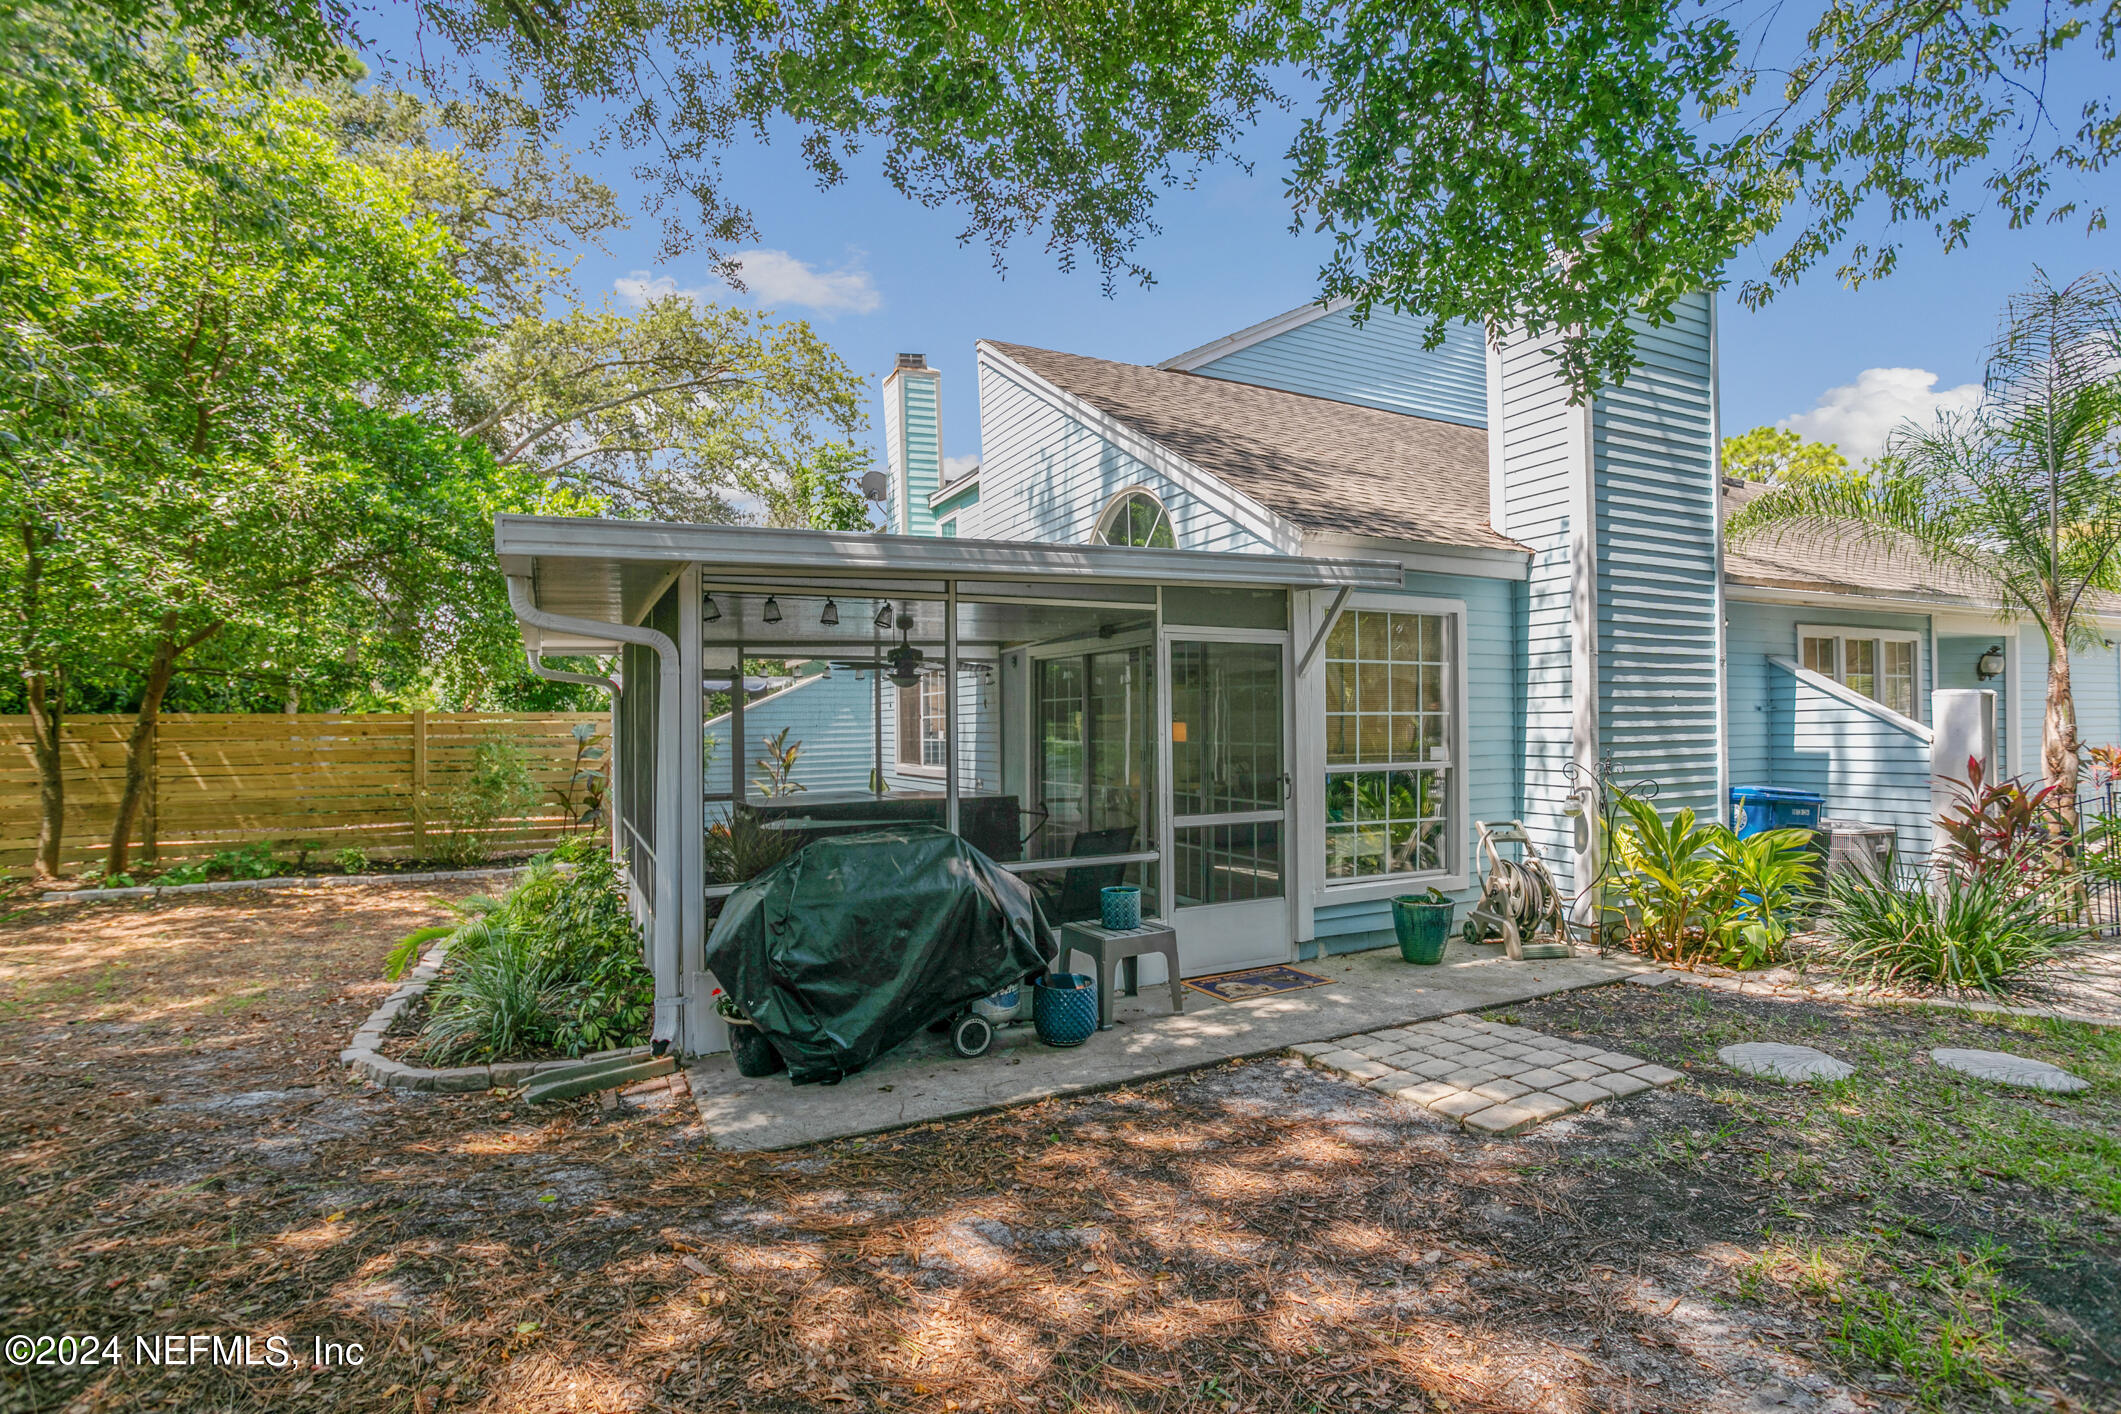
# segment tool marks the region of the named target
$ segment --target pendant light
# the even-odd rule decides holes
[[[824,626],[837,626],[839,622],[839,613],[834,598],[828,597],[821,615],[820,623]]]
[[[768,624],[777,624],[782,620],[782,614],[775,596],[769,595],[764,604],[762,615],[763,621]]]

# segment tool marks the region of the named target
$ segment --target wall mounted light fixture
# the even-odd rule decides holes
[[[702,622],[715,622],[721,618],[722,614],[712,595],[703,596],[702,613]]]
[[[1980,656],[1976,664],[1977,677],[1984,682],[2001,676],[2005,668],[2005,660],[2001,643],[1992,646]]]
[[[820,621],[823,626],[837,626],[839,622],[839,613],[834,599],[828,597],[822,612]]]
[[[781,621],[782,615],[775,596],[769,595],[764,604],[762,614],[762,618],[765,623],[774,624]]]

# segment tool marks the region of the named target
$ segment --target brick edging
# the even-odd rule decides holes
[[[534,1075],[622,1057],[651,1058],[649,1045],[614,1049],[579,1058],[494,1063],[462,1067],[430,1068],[411,1065],[382,1056],[380,1048],[385,1033],[404,1007],[427,991],[447,954],[447,944],[437,944],[422,957],[400,986],[368,1018],[356,1032],[349,1047],[340,1053],[340,1060],[361,1077],[378,1086],[431,1092],[460,1093],[512,1088],[527,1083]]]
[[[344,886],[397,883],[428,883],[521,873],[528,866],[518,865],[464,870],[432,871],[419,873],[282,877],[252,880],[222,880],[180,885],[144,885],[120,888],[49,891],[40,894],[40,903],[93,902],[132,899],[156,899],[161,897],[245,889],[267,889]]]

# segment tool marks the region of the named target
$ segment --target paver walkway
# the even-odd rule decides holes
[[[1356,1035],[1621,980],[1643,969],[1635,959],[1580,957],[1514,963],[1500,956],[1500,946],[1470,946],[1453,936],[1441,965],[1409,966],[1393,948],[1300,962],[1302,969],[1332,978],[1334,985],[1224,1004],[1195,994],[1177,1016],[1147,964],[1142,997],[1114,997],[1115,1030],[1099,1032],[1080,1048],[1060,1049],[1037,1045],[1029,1025],[1002,1027],[992,1053],[969,1061],[950,1053],[947,1037],[920,1035],[838,1086],[791,1086],[785,1073],[751,1080],[737,1075],[726,1053],[696,1061],[688,1074],[702,1120],[715,1145],[733,1149],[775,1149],[862,1134],[1010,1105],[1151,1079],[1240,1057],[1281,1054],[1294,1044]]]
[[[1467,1128],[1490,1134],[1512,1134],[1558,1115],[1675,1082],[1681,1073],[1626,1054],[1544,1035],[1518,1026],[1470,1017],[1456,1017],[1291,1047],[1312,1065],[1457,1121]]]

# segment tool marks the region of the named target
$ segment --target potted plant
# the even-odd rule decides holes
[[[1433,965],[1442,961],[1455,906],[1447,896],[1432,887],[1425,894],[1397,896],[1391,901],[1396,936],[1404,960],[1414,964]]]

